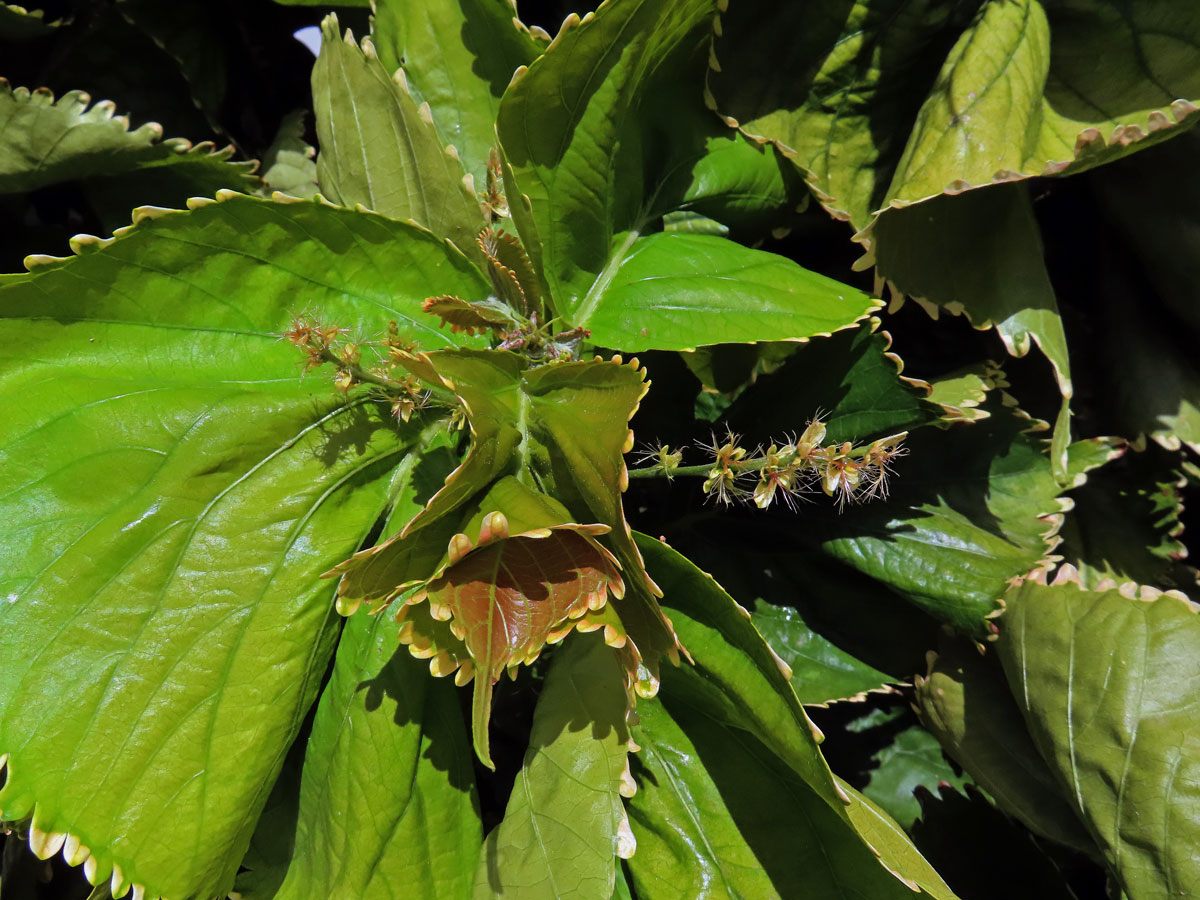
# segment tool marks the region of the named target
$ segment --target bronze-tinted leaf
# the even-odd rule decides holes
[[[451,332],[461,332],[472,335],[489,331],[501,331],[512,328],[516,322],[511,313],[501,304],[481,302],[472,303],[453,296],[440,296],[426,299],[422,304],[422,310],[436,316],[445,324],[449,324]]]
[[[408,601],[411,606],[426,601],[432,619],[448,622],[450,633],[466,646],[476,678],[473,711],[476,748],[482,761],[490,765],[487,736],[492,689],[505,670],[535,660],[547,643],[558,643],[586,613],[604,608],[610,593],[623,597],[624,587],[616,560],[593,536],[608,531],[607,526],[568,524],[508,536],[508,521],[502,513],[485,514],[476,543],[461,533],[451,539],[447,565]],[[436,660],[448,648],[438,646]],[[457,678],[462,683],[470,677],[470,672]]]

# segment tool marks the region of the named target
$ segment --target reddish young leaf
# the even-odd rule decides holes
[[[453,296],[440,296],[426,299],[421,305],[424,312],[437,316],[445,324],[450,324],[451,332],[460,332],[472,335],[489,331],[501,332],[514,327],[515,321],[511,314],[499,304],[494,305],[478,302],[469,302]]]
[[[500,512],[485,515],[475,544],[464,534],[455,535],[450,544],[447,562],[408,603],[411,607],[427,600],[430,619],[447,623],[453,640],[406,607],[399,616],[407,622],[402,638],[415,650],[432,657],[440,675],[458,669],[458,684],[476,675],[473,710],[476,749],[482,761],[490,766],[487,730],[493,686],[505,671],[534,661],[546,645],[560,642],[588,613],[603,610],[610,594],[621,598],[625,591],[617,561],[593,536],[608,532],[608,526],[570,524],[538,529],[509,537],[507,520]],[[610,622],[588,621],[588,630],[604,627],[606,637],[625,645],[624,634]],[[463,646],[471,658],[469,662],[460,658]]]

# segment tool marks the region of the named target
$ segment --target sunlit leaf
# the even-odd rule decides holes
[[[323,377],[300,380],[296,349],[278,339],[303,303],[318,304],[328,319],[370,334],[391,318],[434,346],[445,339],[418,308],[431,280],[476,297],[483,280],[442,242],[411,226],[307,202],[277,203],[232,196],[187,212],[148,217],[110,242],[78,241],[80,256],[42,264],[0,286],[5,346],[0,402],[7,424],[0,478],[5,519],[25,523],[0,537],[0,591],[9,601],[0,605],[0,754],[8,754],[7,780],[0,801],[5,818],[32,816],[46,850],[70,839],[67,856],[94,880],[140,884],[152,895],[209,896],[229,890],[259,811],[313,698],[333,646],[332,585],[318,576],[359,546],[390,501],[390,472],[420,435],[417,423],[400,429],[370,398],[340,395]]]
[[[481,837],[468,742],[450,682],[429,678],[421,663],[396,643],[396,626],[390,616],[372,617],[360,612],[346,623],[335,659],[332,678],[321,699],[305,756],[295,851],[276,900],[352,896],[364,899],[394,897],[399,892],[418,890],[424,898],[461,898],[468,888]]]
[[[1200,71],[1196,70],[1194,44],[1200,33],[1200,18],[1187,3],[1167,3],[1128,10],[1114,0],[1050,2],[1035,0],[989,0],[947,56],[938,79],[920,111],[888,193],[889,203],[909,203],[942,193],[1014,178],[1073,172],[1105,162],[1172,135],[1172,128],[1198,111],[1193,101],[1200,99]],[[1106,66],[1095,66],[1096,47],[1105,46]]]
[[[805,269],[782,256],[751,249],[719,236],[667,232],[640,238],[612,258],[612,266],[571,314],[571,322],[591,330],[594,342],[626,351],[653,349],[689,350],[705,344],[806,339],[846,328],[878,308],[878,302],[854,288]]]
[[[529,478],[540,493],[553,498],[571,514],[564,522],[599,523],[612,529],[606,538],[621,565],[627,593],[611,602],[648,668],[639,679],[643,690],[653,691],[660,658],[677,654],[677,642],[655,599],[659,590],[648,577],[625,522],[621,498],[627,477],[621,455],[630,442],[628,422],[646,390],[645,373],[633,364],[623,365],[620,360],[573,362],[530,368],[528,361],[512,353],[497,351],[449,351],[410,357],[405,364],[425,380],[454,390],[465,406],[473,440],[464,460],[420,514],[401,533],[401,542],[461,507],[504,475]]]
[[[596,636],[573,636],[557,651],[536,707],[529,745],[501,823],[487,837],[475,876],[474,899],[515,896],[531,900],[612,897],[618,859],[632,856],[635,848],[622,800],[634,788],[628,772],[629,737],[624,679],[615,651]]]
[[[781,5],[763,0],[733,4],[720,14],[721,27],[713,48],[720,68],[707,78],[718,112],[749,135],[772,141],[805,172],[819,200],[838,218],[848,219],[857,229],[865,226],[882,202],[907,134],[942,60],[964,23],[955,5],[932,0],[865,0]]]
[[[394,80],[382,66],[369,39],[358,45],[349,31],[342,38],[335,14],[322,21],[322,48],[312,75],[317,134],[321,150],[317,159],[317,176],[322,194],[344,206],[362,205],[392,218],[411,219],[453,242],[464,254],[483,262],[475,237],[485,224],[475,197],[462,182],[462,162],[445,150],[431,122],[428,108],[422,109],[407,90],[402,73]],[[429,294],[440,293],[436,285],[430,285]]]
[[[371,35],[387,73],[403,68],[416,101],[429,103],[442,143],[455,145],[479,191],[483,188],[489,150],[495,143],[495,123],[500,98],[519,66],[527,65],[543,51],[547,42],[544,32],[535,34],[518,21],[515,4],[508,0],[376,0]]]

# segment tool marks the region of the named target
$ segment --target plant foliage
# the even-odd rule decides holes
[[[1200,477],[1195,248],[1200,16],[1186,1],[985,0],[768,3],[757,0],[608,0],[589,13],[496,0],[375,0],[328,11],[313,2],[60,2],[39,9],[0,5],[0,549],[0,889],[15,896],[107,896],[183,900],[417,896],[437,898],[978,898],[1036,891],[1145,900],[1200,892],[1196,844],[1200,641],[1184,504]],[[1023,874],[986,881],[999,848]],[[303,27],[320,40],[315,60],[290,35]]]

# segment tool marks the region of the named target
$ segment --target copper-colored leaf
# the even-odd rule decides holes
[[[623,597],[624,587],[615,558],[595,540],[594,535],[609,531],[607,526],[568,524],[508,536],[506,517],[498,512],[485,516],[476,543],[460,533],[450,541],[447,564],[409,602],[410,607],[427,600],[431,619],[447,622],[451,635],[461,641],[470,655],[476,680],[473,709],[476,749],[485,764],[491,765],[488,751],[487,728],[493,687],[505,670],[533,662],[547,644],[560,642],[588,613],[603,609],[610,594]],[[412,647],[428,641],[428,651],[446,675],[456,662],[465,665],[444,633],[438,641],[429,622],[423,625],[406,610],[400,615],[414,623],[407,633]],[[624,644],[623,636],[613,629],[613,638]],[[460,670],[459,683],[471,677]],[[588,622],[592,628],[604,626],[603,622]]]
[[[472,303],[453,296],[442,296],[427,298],[422,304],[422,310],[436,316],[445,324],[450,325],[451,332],[461,332],[471,335],[488,331],[504,331],[514,326],[514,320],[511,314],[498,304]]]

